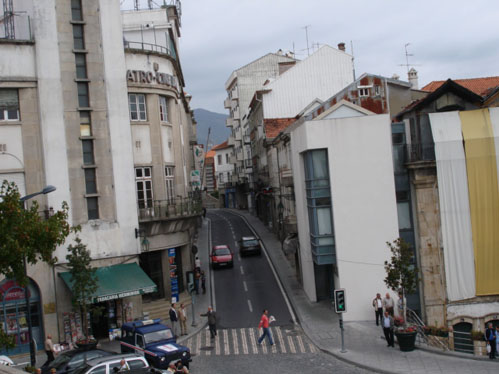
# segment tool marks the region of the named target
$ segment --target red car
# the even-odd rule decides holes
[[[212,268],[221,267],[233,267],[233,253],[227,245],[217,245],[212,247],[212,251],[210,257]]]

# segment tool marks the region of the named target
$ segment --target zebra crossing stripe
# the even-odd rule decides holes
[[[188,339],[186,343],[186,347],[192,352],[193,352],[192,339],[192,337]]]
[[[288,342],[291,354],[292,353],[297,353],[296,350],[296,349],[291,336],[287,336],[288,340]]]
[[[301,352],[301,353],[305,353],[306,351],[301,336],[298,335],[296,338],[297,338],[298,344],[300,348]]]
[[[215,353],[216,355],[220,355],[220,342],[219,340],[220,334],[217,333],[216,337],[215,335]]]
[[[278,329],[276,328],[270,328],[271,332],[272,339],[274,343],[274,344],[271,348],[272,353],[277,353],[277,349],[275,335],[273,331],[274,330]]]
[[[246,333],[244,328],[240,329],[241,338],[243,353],[245,354],[249,354],[248,347],[246,339]]]
[[[200,353],[201,342],[202,334],[198,334],[196,337],[196,346],[195,353],[199,355]]]
[[[253,329],[249,329],[249,334],[252,346],[253,354],[257,354],[258,353],[258,349],[257,349],[255,337]]]
[[[280,327],[278,327],[277,329],[276,327],[278,342],[279,340],[279,346],[282,353],[286,353],[286,349],[285,344],[283,339],[282,334]]]
[[[205,336],[206,346],[210,346],[210,334],[208,330],[205,331]],[[206,355],[211,355],[211,351],[207,350],[205,351]]]
[[[312,343],[308,343],[311,353],[315,353],[317,352],[316,348]]]
[[[223,330],[224,349],[224,353],[225,355],[229,355],[230,354],[229,341],[228,334],[228,330]]]
[[[237,355],[239,354],[238,341],[237,334],[237,330],[235,329],[233,330],[232,331],[232,336],[233,344],[234,354]]]

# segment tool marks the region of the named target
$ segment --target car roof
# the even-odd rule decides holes
[[[212,247],[214,248],[212,249],[220,249],[229,248],[229,246],[227,245],[216,245]]]
[[[72,349],[74,350],[64,351],[61,352],[57,355],[66,355],[72,357],[78,354],[82,353],[95,351],[107,353],[108,355],[112,355],[113,353],[99,349],[93,349],[89,350],[81,349]]]
[[[132,353],[130,354],[113,354],[113,355],[96,358],[89,360],[87,360],[87,364],[93,367],[102,363],[117,361],[124,359],[128,361],[129,359],[138,358],[142,358],[142,356],[137,354]]]
[[[245,236],[247,237],[242,237],[241,239],[242,241],[249,240],[256,240],[257,238],[253,236]]]

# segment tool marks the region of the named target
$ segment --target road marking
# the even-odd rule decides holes
[[[253,310],[251,300],[248,299],[247,301],[248,303],[249,311],[252,312],[253,312]]]
[[[306,351],[301,336],[298,335],[297,338],[298,344],[300,348],[301,352],[301,353],[305,353]]]
[[[244,270],[242,265],[241,264],[240,269],[241,275],[244,275]]]
[[[317,351],[316,347],[311,343],[308,343],[310,350],[312,353],[316,353]]]
[[[288,338],[288,343],[290,348],[290,352],[293,353],[297,353],[296,350],[294,343],[291,336],[286,337]]]
[[[239,354],[238,341],[237,334],[237,330],[235,329],[233,330],[232,331],[232,337],[234,349],[234,354],[238,355]]]
[[[248,292],[248,289],[246,281],[243,281],[243,285],[245,292]]]
[[[267,345],[266,347],[267,341],[267,339],[263,339],[262,341],[262,345],[261,343],[263,353],[265,354],[269,353],[267,351]],[[260,335],[259,338],[261,337]]]
[[[253,354],[257,354],[258,353],[257,344],[256,346],[256,341],[253,328],[252,330],[251,328],[249,331],[250,338],[252,345]]]
[[[239,253],[238,253],[237,257],[239,262],[241,261],[241,257]]]
[[[211,342],[210,344],[210,333],[207,329],[205,332],[206,336],[206,346],[210,346]],[[206,355],[211,355],[211,351],[207,350],[205,351]]]
[[[281,329],[280,328],[276,328],[278,341],[279,341],[279,345],[282,353],[286,353],[286,349],[282,335]]]
[[[190,349],[188,350],[193,351],[192,340],[192,338],[189,338],[187,341],[186,346]]]
[[[198,334],[198,336],[196,338],[196,347],[195,354],[199,354],[200,353],[201,339],[201,335],[203,334]]]
[[[223,330],[224,349],[224,353],[225,355],[229,355],[230,353],[229,343],[228,330]]]
[[[217,335],[215,337],[215,353],[216,355],[220,355],[220,347],[219,336],[220,336],[217,332]]]
[[[211,304],[213,310],[216,310],[215,286],[214,277],[214,273],[211,268],[211,266],[208,266],[208,268],[210,279],[209,290],[210,288]],[[211,231],[211,219],[208,219],[208,234],[209,250],[213,247]]]

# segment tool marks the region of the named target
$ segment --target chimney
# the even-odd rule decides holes
[[[408,80],[410,84],[411,82],[411,88],[414,89],[418,89],[418,76],[417,71],[413,68],[411,68],[408,73]]]
[[[284,55],[283,54],[283,53],[282,49],[279,49],[276,54],[280,56]]]
[[[345,47],[345,43],[342,42],[338,44],[338,49],[343,52],[347,51],[346,50]]]
[[[392,79],[397,80],[401,77],[395,73],[394,73],[391,78]]]

